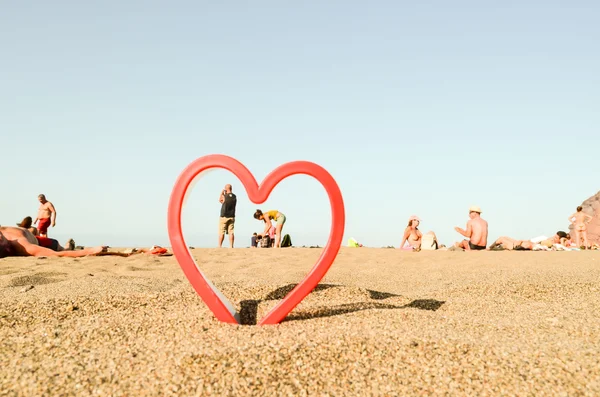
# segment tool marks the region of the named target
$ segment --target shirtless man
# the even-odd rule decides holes
[[[575,234],[575,238],[577,246],[581,247],[582,245],[589,249],[589,244],[587,238],[587,231],[586,224],[590,222],[593,218],[589,215],[582,212],[582,206],[578,206],[575,213],[574,213],[569,217],[569,221],[574,225]],[[583,239],[583,244],[581,243]]]
[[[43,237],[47,237],[47,231],[50,224],[53,228],[55,226],[56,214],[55,208],[51,202],[47,201],[44,194],[40,194],[38,197],[39,202],[41,203],[39,208],[37,217],[34,224],[39,221],[38,225],[38,229],[39,235]]]
[[[529,240],[518,240],[507,237],[500,237],[492,244],[489,246],[488,250],[494,249],[495,247],[500,246],[507,250],[513,250],[518,247],[525,250],[532,250],[535,244]]]
[[[97,247],[74,251],[75,250],[66,250],[58,244],[55,240],[42,237],[36,237],[26,229],[15,227],[0,227],[0,258],[12,256],[24,256],[67,257],[80,257],[97,254],[104,251],[104,247]],[[50,246],[52,244],[57,250],[41,246],[46,245]]]
[[[459,227],[455,227],[455,231],[470,239],[468,240],[464,240],[455,244],[456,247],[465,249],[466,250],[486,250],[488,231],[488,223],[480,217],[481,209],[477,206],[473,206],[469,208],[469,217],[470,219],[467,223],[467,228],[465,231]]]

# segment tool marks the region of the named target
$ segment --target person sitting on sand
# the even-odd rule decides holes
[[[532,250],[536,244],[529,240],[519,240],[513,239],[509,237],[504,236],[498,238],[495,242],[491,244],[488,250],[492,250],[498,247],[508,250]]]
[[[75,250],[62,248],[56,240],[39,236],[34,236],[29,230],[18,227],[0,227],[0,258],[15,256],[27,256],[64,257],[81,257],[89,255],[94,255],[103,252],[106,247],[97,247],[74,251]],[[74,247],[74,242],[70,241],[71,245]]]
[[[406,228],[400,245],[401,249],[418,251],[423,250],[434,250],[438,249],[439,245],[437,238],[434,232],[430,231],[424,234],[419,230],[420,220],[416,215],[412,215],[409,219],[408,224]]]
[[[464,230],[459,227],[455,227],[455,231],[470,239],[468,240],[464,240],[455,244],[456,247],[468,250],[485,250],[487,245],[488,225],[487,221],[480,217],[481,211],[480,207],[476,206],[469,207],[469,217],[470,219],[467,223],[467,229]]]
[[[282,229],[286,221],[286,218],[284,214],[276,210],[271,210],[264,213],[259,209],[257,209],[254,215],[254,218],[260,221],[261,220],[265,222],[265,228],[263,233],[258,235],[261,236],[268,235],[271,228],[273,226],[271,220],[275,220],[277,224],[275,232],[276,232],[276,238],[275,247],[280,248],[281,237]]]
[[[415,215],[414,215],[409,218],[407,227],[405,229],[400,246],[402,249],[409,250],[420,250],[421,244],[422,234],[418,227],[420,223],[420,219]]]
[[[587,229],[586,224],[590,222],[593,218],[593,217],[583,212],[582,213],[583,206],[578,206],[575,213],[572,214],[569,218],[569,222],[574,225],[576,243],[579,247],[583,247],[590,248],[589,243],[587,237]]]
[[[37,228],[33,226],[33,220],[31,216],[27,216],[19,223],[17,223],[17,226],[29,230],[35,237],[39,234]]]

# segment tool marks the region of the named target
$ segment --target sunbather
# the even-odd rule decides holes
[[[467,226],[466,230],[459,227],[455,227],[456,231],[469,239],[470,240],[465,240],[455,243],[455,247],[464,249],[465,250],[486,250],[488,231],[488,223],[484,219],[480,217],[481,209],[477,206],[473,206],[469,208],[469,221],[467,221]]]
[[[56,240],[42,237],[36,237],[27,229],[16,227],[0,227],[0,258],[12,256],[41,256],[76,257],[80,257],[97,254],[104,251],[105,247],[97,247],[78,250],[72,250],[61,247]]]
[[[37,228],[33,226],[33,220],[31,216],[26,216],[21,222],[16,225],[19,227],[24,228],[28,230],[35,236],[39,234]]]
[[[495,242],[491,244],[488,250],[492,250],[493,249],[500,246],[507,250],[532,250],[535,244],[529,240],[518,240],[508,237],[505,236],[498,238]]]
[[[409,219],[407,227],[405,229],[400,246],[400,248],[410,250],[420,250],[421,246],[422,233],[418,228],[420,220],[416,215],[412,215]]]

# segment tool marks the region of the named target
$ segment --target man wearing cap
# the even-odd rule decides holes
[[[455,227],[455,231],[470,239],[454,244],[458,247],[467,250],[485,250],[487,245],[488,227],[488,223],[480,217],[481,209],[477,206],[473,206],[469,208],[469,216],[470,220],[468,221],[466,230],[464,230],[459,227]]]

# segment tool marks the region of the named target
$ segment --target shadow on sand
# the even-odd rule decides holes
[[[322,306],[311,309],[307,312],[295,313],[290,313],[282,322],[317,318],[330,317],[364,310],[375,309],[403,309],[414,308],[422,310],[436,311],[446,302],[432,299],[418,299],[404,305],[396,305],[377,302],[379,300],[384,300],[393,297],[399,297],[400,295],[380,291],[367,290],[370,298],[376,302],[358,302],[331,306]],[[240,302],[240,324],[245,325],[257,325],[257,320],[258,306],[262,301],[281,300],[298,284],[288,284],[272,291],[266,295],[263,299],[257,300],[244,300]],[[342,285],[326,284],[320,284],[311,292],[313,293],[335,287],[343,287]]]

